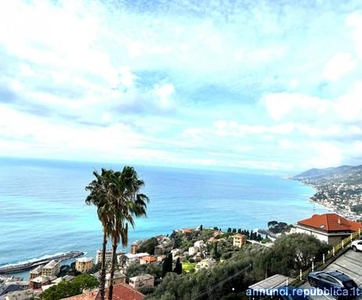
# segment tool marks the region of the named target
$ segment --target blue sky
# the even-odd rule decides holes
[[[48,158],[180,166],[246,168],[293,172],[345,164],[362,164],[362,7],[361,1],[208,1],[204,0],[112,1],[23,1],[13,0],[0,2],[0,156]]]

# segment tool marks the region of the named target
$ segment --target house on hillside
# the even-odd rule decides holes
[[[206,258],[197,263],[195,267],[196,272],[202,269],[210,269],[217,265],[217,263],[215,259],[211,258]]]
[[[240,248],[246,244],[246,236],[242,234],[238,233],[233,236],[233,246]]]
[[[154,276],[153,276],[149,274],[143,274],[133,277],[132,276],[129,280],[129,285],[134,288],[137,289],[147,287],[154,287]]]
[[[341,242],[344,238],[349,237],[351,233],[356,232],[362,230],[362,224],[358,222],[347,219],[335,213],[328,213],[324,214],[315,214],[310,218],[298,221],[296,228],[296,233],[305,233],[314,235],[318,239],[327,243],[330,245],[335,245]]]
[[[114,287],[115,285],[122,284],[126,282],[126,276],[121,272],[117,270],[114,272],[113,283]],[[108,287],[110,286],[111,280],[111,275],[112,274],[108,273],[106,275],[106,281],[105,286]]]

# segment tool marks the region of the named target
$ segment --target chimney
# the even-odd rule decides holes
[[[338,224],[341,225],[341,220],[342,219],[338,218]]]

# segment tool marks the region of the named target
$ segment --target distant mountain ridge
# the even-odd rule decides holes
[[[353,166],[343,165],[343,166],[327,168],[323,169],[310,169],[291,178],[314,186],[318,188],[323,188],[327,185],[331,190],[333,184],[344,185],[343,190],[353,190],[355,194],[357,190],[358,191],[362,191],[362,165],[357,166]]]
[[[360,169],[362,172],[362,165],[360,166],[354,167],[356,166],[342,165],[344,166],[334,167],[325,168],[323,169],[313,168],[294,176],[293,178],[296,179],[303,179],[321,177],[325,176],[329,176],[340,173],[343,173],[347,171],[352,170],[356,168]]]

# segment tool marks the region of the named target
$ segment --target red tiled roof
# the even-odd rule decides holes
[[[87,293],[78,295],[66,298],[60,299],[63,300],[95,300],[98,293],[98,290]]]
[[[142,257],[141,260],[148,262],[156,262],[157,260],[157,258],[153,256],[144,256],[146,257]]]
[[[113,300],[143,300],[145,296],[127,284],[123,283],[125,284],[119,284],[114,286],[113,291]],[[94,291],[92,292],[75,296],[67,298],[63,298],[62,300],[98,300],[99,298],[99,294],[97,298],[98,291]],[[108,292],[107,288],[105,294],[107,299]]]
[[[359,230],[357,229],[362,229],[362,225],[361,223],[349,220],[335,213],[328,213],[326,214],[320,214],[322,215],[315,214],[310,218],[298,221],[298,225],[301,225],[314,228],[318,230],[327,232],[346,231],[354,232]]]

